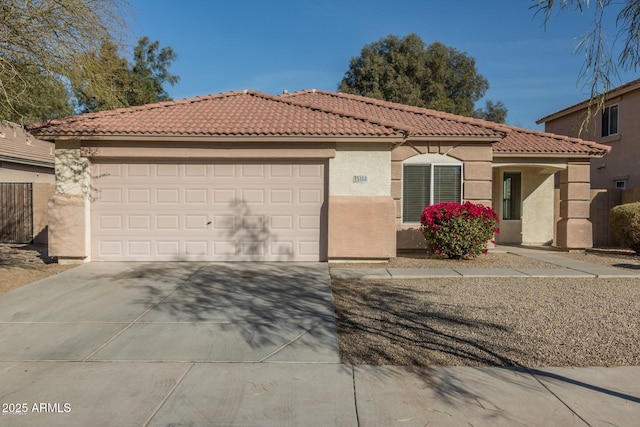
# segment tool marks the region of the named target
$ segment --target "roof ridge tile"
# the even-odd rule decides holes
[[[495,130],[495,123],[479,119],[422,107],[412,106],[399,103],[366,97],[359,95],[312,89],[308,89],[280,95],[282,97],[292,97],[303,94],[314,93],[340,98],[345,98],[366,104],[374,105],[399,111],[404,111],[438,118],[446,120],[460,122]]]

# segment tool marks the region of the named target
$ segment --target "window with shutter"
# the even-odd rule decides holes
[[[403,193],[402,197],[403,223],[418,223],[421,215],[425,207],[434,204],[447,201],[461,202],[462,174],[462,165],[456,164],[404,164],[403,169]]]

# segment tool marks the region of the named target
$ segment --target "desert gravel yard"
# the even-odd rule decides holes
[[[341,358],[344,363],[353,364],[425,366],[432,365],[481,366],[609,366],[640,365],[640,279],[542,278],[452,278],[397,280],[332,280]],[[332,267],[413,268],[444,268],[461,267],[560,268],[555,265],[508,253],[491,252],[477,259],[458,261],[427,258],[418,254],[399,257],[386,264],[331,264]],[[631,254],[583,253],[559,253],[559,255],[584,261],[624,269],[640,270],[640,257]]]
[[[36,281],[69,269],[75,266],[72,265],[58,265],[54,258],[48,257],[46,246],[19,244],[0,244],[0,294]]]

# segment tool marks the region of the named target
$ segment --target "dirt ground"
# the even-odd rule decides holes
[[[57,264],[56,259],[48,256],[46,246],[22,244],[0,244],[0,295],[14,289],[64,271],[74,267],[73,265],[61,265]]]

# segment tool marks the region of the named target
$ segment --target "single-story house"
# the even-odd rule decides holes
[[[25,243],[33,241],[43,244],[47,242],[48,199],[53,196],[55,179],[54,166],[54,144],[50,141],[38,140],[23,129],[20,125],[0,120],[0,242],[13,242]]]
[[[239,91],[82,115],[31,126],[32,133],[56,143],[57,192],[50,202],[50,253],[64,261],[155,260],[278,260],[321,261],[335,259],[383,259],[395,256],[397,251],[425,247],[419,231],[419,215],[426,205],[443,201],[468,201],[493,206],[502,219],[497,242],[536,245],[554,244],[565,249],[591,247],[591,224],[589,220],[589,162],[609,151],[606,145],[358,96],[312,90],[274,96],[254,91]],[[559,173],[560,201],[554,198],[554,174]]]

